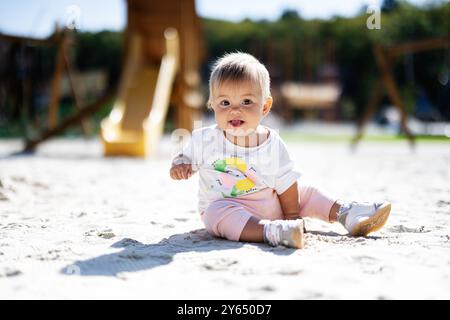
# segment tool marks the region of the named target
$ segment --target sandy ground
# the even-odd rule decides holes
[[[450,143],[421,143],[413,154],[405,142],[381,144],[365,142],[353,156],[345,143],[288,143],[303,173],[300,183],[312,183],[339,198],[364,201],[385,199],[393,202],[392,214],[385,228],[366,238],[349,238],[341,225],[307,219],[307,244],[304,250],[272,248],[262,244],[235,243],[211,237],[204,230],[196,210],[197,176],[188,181],[174,182],[168,175],[170,160],[170,140],[166,136],[161,143],[161,150],[156,158],[144,160],[122,158],[104,159],[99,140],[56,140],[42,146],[36,155],[9,157],[8,153],[19,148],[19,141],[0,141],[0,298],[61,299],[97,298],[180,299],[435,299],[450,299]]]

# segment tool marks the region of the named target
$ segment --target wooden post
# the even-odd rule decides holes
[[[91,115],[96,112],[114,97],[116,93],[116,89],[114,88],[111,90],[101,98],[79,111],[75,114],[65,119],[59,124],[53,128],[47,130],[39,137],[35,139],[31,140],[27,140],[24,148],[23,152],[33,152],[38,144],[51,138],[65,131],[69,127],[78,123],[83,119]]]
[[[195,2],[191,1],[180,1],[180,12],[183,12],[180,17],[180,35],[183,40],[180,52],[180,70],[178,78],[175,84],[173,101],[175,105],[175,122],[177,128],[183,128],[191,131],[193,128],[194,121],[199,119],[203,103],[202,99],[194,99],[199,95],[200,77],[199,73],[200,49],[201,45],[198,39],[200,31],[195,10]]]
[[[372,89],[372,90],[368,105],[367,105],[364,113],[358,122],[357,128],[357,132],[356,136],[352,140],[352,148],[355,148],[357,143],[359,142],[363,135],[363,131],[365,126],[375,112],[378,105],[381,99],[382,95],[382,84],[380,79],[377,79]]]
[[[57,125],[59,116],[59,106],[60,98],[61,82],[64,66],[64,52],[67,40],[65,33],[60,31],[59,27],[56,25],[55,34],[60,40],[59,41],[57,53],[56,63],[51,85],[51,90],[50,101],[48,111],[48,127],[51,129]]]
[[[407,126],[406,122],[407,118],[406,111],[397,87],[395,83],[394,78],[392,72],[392,65],[391,60],[380,45],[375,45],[374,48],[375,57],[379,66],[381,70],[381,75],[384,86],[387,92],[389,98],[392,104],[400,111],[401,117],[401,127],[407,136],[410,141],[411,145],[414,146],[414,137]]]
[[[289,38],[284,41],[284,50],[283,48],[284,54],[284,80],[291,81],[293,81],[293,63],[294,49],[293,42],[291,38]]]
[[[77,82],[74,76],[74,69],[69,56],[68,50],[68,46],[71,41],[71,37],[68,33],[66,37],[67,46],[66,44],[63,48],[63,53],[64,61],[66,72],[69,82],[72,97],[75,105],[79,112],[82,108],[82,104],[83,104],[78,92],[79,92]],[[83,133],[86,138],[89,134],[89,129],[87,124],[84,119],[80,119],[80,125]]]

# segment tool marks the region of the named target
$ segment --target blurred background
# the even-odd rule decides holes
[[[155,144],[161,135],[177,128],[192,130],[195,120],[212,121],[211,114],[205,107],[208,91],[208,77],[214,60],[225,53],[239,50],[251,53],[266,65],[271,75],[274,104],[273,113],[266,122],[284,130],[295,139],[321,138],[328,139],[351,139],[368,124],[367,136],[382,139],[398,139],[413,135],[423,139],[449,140],[450,134],[450,2],[417,0],[338,1],[250,0],[246,1],[180,0],[165,1],[111,0],[92,1],[20,0],[0,3],[0,138],[23,137],[30,150],[42,142],[57,136],[72,136],[101,137],[106,154],[144,155],[152,152],[149,144]]]

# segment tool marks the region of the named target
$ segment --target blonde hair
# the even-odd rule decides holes
[[[208,102],[208,108],[210,108],[212,95],[212,90],[214,85],[222,83],[226,81],[232,81],[251,80],[258,84],[261,88],[262,95],[264,100],[270,97],[270,78],[269,73],[265,66],[261,63],[253,56],[249,54],[240,52],[230,53],[226,54],[217,60],[214,65],[209,80],[209,90],[210,94]]]

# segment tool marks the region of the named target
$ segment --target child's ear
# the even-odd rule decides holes
[[[272,96],[269,96],[266,100],[266,101],[263,107],[263,116],[266,116],[269,112],[271,108],[273,103],[273,99]]]

